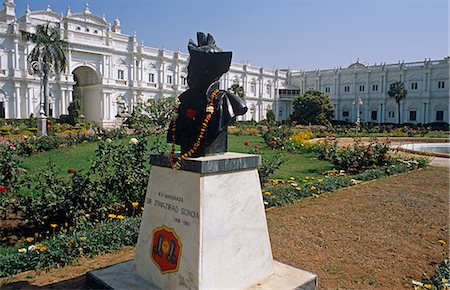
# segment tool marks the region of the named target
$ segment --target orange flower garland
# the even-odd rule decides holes
[[[172,137],[172,149],[169,155],[169,164],[172,169],[181,169],[181,162],[185,159],[193,155],[197,151],[200,146],[201,141],[202,141],[212,115],[214,111],[214,100],[215,96],[219,93],[219,89],[215,89],[210,95],[208,104],[206,108],[206,115],[204,120],[203,120],[201,128],[196,141],[190,150],[186,152],[179,157],[178,157],[176,163],[174,160],[175,146],[176,126],[176,122],[177,116],[174,116],[172,120],[172,127],[171,131]]]

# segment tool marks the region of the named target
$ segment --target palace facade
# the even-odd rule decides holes
[[[38,115],[40,109],[41,83],[39,76],[29,74],[27,57],[34,44],[22,40],[21,31],[34,32],[37,24],[51,23],[59,28],[62,36],[71,45],[67,55],[68,66],[65,72],[53,77],[50,84],[50,116],[57,117],[67,113],[68,104],[75,99],[80,99],[86,120],[107,127],[119,125],[122,119],[116,117],[119,112],[131,112],[136,104],[151,99],[177,96],[187,89],[187,75],[188,53],[148,47],[138,42],[137,35],[126,35],[122,33],[120,20],[116,18],[111,26],[105,18],[92,14],[87,3],[83,12],[72,12],[69,7],[65,14],[55,12],[49,7],[45,10],[32,11],[27,7],[25,15],[16,17],[14,0],[4,0],[3,9],[0,13],[0,118],[28,118],[31,114]],[[336,119],[352,121],[357,117],[356,109],[359,105],[361,121],[396,122],[397,106],[387,95],[389,84],[399,80],[405,82],[409,94],[401,104],[402,122],[423,123],[438,121],[449,122],[449,58],[440,60],[428,60],[420,62],[367,66],[357,62],[349,67],[314,71],[275,70],[246,64],[232,63],[229,71],[220,80],[222,89],[227,89],[236,83],[244,88],[249,111],[241,119],[259,121],[265,118],[267,110],[272,109],[278,120],[287,119],[292,111],[293,98],[310,89],[318,89],[329,95],[336,110]]]

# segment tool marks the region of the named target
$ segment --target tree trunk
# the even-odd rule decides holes
[[[396,103],[398,104],[398,123],[399,125],[401,121],[400,114],[400,110],[401,112],[400,107],[400,102]]]
[[[43,91],[44,97],[43,95],[44,108],[44,112],[47,117],[48,117],[49,111],[49,77],[47,69],[44,68],[43,77]]]

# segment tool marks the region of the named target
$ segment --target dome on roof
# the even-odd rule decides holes
[[[362,69],[367,67],[366,66],[358,61],[357,62],[352,64],[348,67],[349,69],[353,68],[358,69],[358,68]]]

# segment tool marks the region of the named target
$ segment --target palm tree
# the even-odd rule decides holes
[[[407,95],[407,91],[403,82],[399,81],[398,81],[391,84],[389,89],[388,94],[391,98],[395,98],[398,108],[398,123],[399,125],[401,121],[400,114],[400,101],[405,98],[406,98]]]
[[[245,97],[245,93],[243,87],[238,84],[233,84],[229,90],[231,90],[231,91],[242,99],[246,98]]]
[[[22,38],[27,41],[30,41],[36,44],[32,51],[30,53],[27,58],[30,68],[30,72],[33,74],[39,73],[42,77],[43,87],[43,104],[44,114],[48,117],[49,109],[49,80],[52,75],[61,73],[65,70],[67,63],[67,59],[65,53],[68,49],[69,45],[65,40],[61,39],[60,33],[58,28],[50,26],[49,23],[36,26],[36,32],[32,33],[21,30]]]

